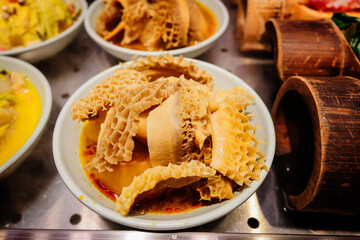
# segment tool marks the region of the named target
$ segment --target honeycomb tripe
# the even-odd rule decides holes
[[[238,87],[228,90],[212,90],[213,81],[211,75],[198,68],[192,63],[183,58],[164,55],[141,58],[121,65],[114,75],[98,85],[85,97],[72,105],[72,113],[75,120],[90,120],[93,127],[87,136],[94,150],[84,163],[86,171],[95,171],[113,177],[108,183],[113,183],[112,179],[119,179],[119,171],[123,179],[129,180],[126,185],[122,185],[112,197],[116,196],[116,209],[124,216],[128,215],[134,206],[141,204],[158,196],[170,197],[179,188],[184,188],[192,196],[185,201],[208,201],[212,203],[233,198],[240,187],[249,185],[252,181],[260,179],[260,174],[263,169],[268,170],[264,164],[264,156],[259,150],[256,135],[257,127],[252,124],[248,106],[254,103],[254,97],[245,89]],[[148,165],[143,169],[131,175],[125,167],[145,159]],[[166,204],[174,204],[171,199],[166,199]],[[140,210],[148,211],[145,205]],[[163,207],[154,211],[165,211]]]
[[[154,1],[140,0],[136,1],[132,0],[109,0],[97,19],[95,28],[97,33],[106,40],[124,46],[131,46],[131,44],[137,44],[142,46],[145,50],[152,51],[168,49],[173,49],[190,45],[189,37],[193,43],[201,41],[205,39],[205,35],[208,36],[209,23],[205,19],[203,12],[198,7],[195,0],[160,0]]]
[[[218,171],[241,186],[244,184],[249,185],[252,180],[258,180],[260,177],[260,172],[264,165],[264,156],[258,151],[258,142],[255,137],[256,128],[250,124],[250,117],[245,112],[245,107],[252,103],[252,96],[249,94],[244,94],[243,89],[236,88],[229,92],[219,107],[211,116],[213,131],[212,137],[213,145],[212,158],[210,166],[211,166]]]
[[[211,134],[210,110],[209,110],[205,95],[202,92],[199,83],[191,80],[187,81],[181,77],[180,89],[173,94],[156,108],[150,112],[147,121],[147,140],[150,157],[153,166],[161,165],[165,166],[170,163],[179,164],[185,161],[189,161],[193,157],[192,153],[203,149],[204,142]]]
[[[195,63],[187,60],[182,57],[175,57],[169,54],[165,54],[160,56],[150,56],[139,58],[130,63],[131,64],[126,63],[125,67],[129,69],[133,69],[138,71],[146,75],[149,81],[153,81],[160,77],[165,77],[169,76],[180,77],[182,74],[187,80],[191,79],[202,84],[207,86],[211,90],[213,87],[213,80],[212,75],[208,73],[204,70],[197,67]]]
[[[132,42],[139,38],[139,37],[148,17],[148,10],[150,6],[146,0],[140,0],[136,1],[130,0],[120,0],[118,1],[109,1],[106,5],[103,12],[99,16],[96,23],[96,31],[102,35],[105,40],[110,40],[115,37],[119,38],[121,34],[121,44],[127,44]]]
[[[217,172],[212,168],[198,161],[191,161],[189,162],[184,162],[180,165],[170,164],[167,166],[158,166],[145,170],[144,173],[134,178],[134,179],[130,186],[123,188],[121,195],[116,198],[116,210],[123,216],[127,216],[134,204],[142,200],[147,198],[163,188],[179,188],[190,184],[203,178],[208,178],[214,176]]]
[[[212,90],[213,84],[212,76],[203,70],[199,69],[195,64],[180,57],[174,57],[166,54],[162,56],[140,58],[135,60],[130,64],[122,64],[119,68],[115,70],[114,74],[91,90],[87,96],[73,103],[71,107],[72,119],[79,121],[83,121],[89,118],[96,116],[99,110],[107,110],[116,102],[121,91],[125,88],[140,84],[145,82],[154,81],[160,78],[169,76],[178,77],[182,75],[189,80],[191,79],[207,86]]]
[[[128,69],[119,68],[115,70],[113,75],[101,83],[91,90],[87,96],[75,102],[71,106],[71,112],[73,120],[83,121],[91,117],[96,116],[99,110],[106,110],[110,108],[118,99],[123,89],[131,86],[135,86],[148,81],[145,75],[137,71]]]
[[[159,8],[153,10],[158,13],[159,19],[163,27],[162,34],[162,39],[164,43],[164,49],[172,49],[187,45],[188,41],[188,35],[190,19],[190,15],[187,1],[171,0],[166,1],[162,1],[163,4],[159,4]]]
[[[200,195],[200,199],[203,200],[211,201],[213,199],[217,199],[221,201],[225,199],[230,199],[234,197],[235,196],[233,192],[236,185],[233,181],[219,174],[216,175],[211,177],[207,178],[207,183],[203,186],[197,188],[197,192],[198,191]]]
[[[134,148],[134,143],[133,138],[137,133],[139,129],[137,123],[139,116],[139,114],[153,106],[160,104],[162,102],[175,92],[178,87],[178,78],[169,77],[155,82],[145,83],[129,88],[121,93],[113,107],[107,112],[105,120],[101,127],[100,133],[98,138],[96,155],[92,161],[86,165],[87,168],[96,168],[100,171],[108,170],[112,170],[112,165],[116,165],[120,162],[129,162],[132,158],[132,152]]]

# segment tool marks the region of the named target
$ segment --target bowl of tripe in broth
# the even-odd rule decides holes
[[[85,28],[90,37],[101,47],[107,52],[113,56],[122,60],[130,60],[135,56],[158,55],[165,53],[177,56],[181,55],[185,57],[196,57],[208,50],[221,36],[225,31],[229,22],[229,14],[225,6],[221,1],[213,0],[201,0],[193,1],[197,7],[195,10],[190,1],[183,0],[179,1],[162,1],[171,5],[169,6],[152,6],[150,2],[141,5],[143,1],[134,2],[134,6],[130,6],[126,9],[136,9],[134,13],[129,12],[126,16],[122,16],[125,20],[120,19],[121,14],[119,12],[122,6],[118,2],[112,6],[110,4],[106,5],[103,1],[97,0],[92,3],[85,18]],[[147,17],[146,23],[133,22],[136,17],[146,18]],[[103,12],[108,8],[115,8],[113,11],[109,10],[113,15]],[[161,9],[170,9],[173,11],[161,13]],[[140,12],[141,16],[134,16]],[[102,13],[106,16],[102,18]],[[153,5],[157,4],[155,0]],[[184,31],[179,29],[187,29]]]
[[[224,216],[240,205],[250,197],[262,183],[271,167],[275,145],[274,127],[267,108],[259,96],[243,81],[227,71],[212,64],[192,59],[178,58],[168,56],[151,56],[114,66],[96,75],[79,88],[70,98],[63,108],[56,122],[53,139],[53,151],[56,167],[65,184],[78,200],[100,215],[114,222],[140,229],[159,230],[174,230],[188,228],[204,224]],[[204,115],[204,122],[211,122],[206,116],[211,116],[212,126],[200,127],[196,134],[198,140],[190,134],[183,134],[179,124],[176,106],[181,106],[192,116]],[[212,197],[217,196],[217,191],[208,191],[211,182],[218,187],[217,180],[222,184],[220,200]],[[183,136],[189,136],[190,148],[181,149],[177,144]],[[238,166],[233,169],[226,169],[223,162],[228,160]],[[232,119],[238,128],[230,127],[227,117]],[[235,154],[222,156],[222,148],[226,149],[225,154]],[[245,108],[238,112],[243,101]],[[185,104],[189,101],[200,105]],[[222,114],[231,111],[234,115]],[[193,198],[199,194],[201,199]],[[240,146],[247,150],[240,151]],[[160,68],[166,69],[162,74]],[[104,103],[105,108],[100,107]]]

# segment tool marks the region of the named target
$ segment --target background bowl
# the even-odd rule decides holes
[[[134,50],[118,46],[107,41],[103,39],[97,34],[95,30],[95,26],[96,20],[103,9],[104,9],[105,5],[102,0],[97,0],[91,4],[85,18],[85,28],[90,37],[107,52],[113,56],[120,59],[127,61],[132,60],[133,56],[159,55],[165,52],[172,55],[177,56],[181,55],[185,57],[193,58],[198,56],[203,53],[211,47],[219,37],[223,34],[227,27],[229,22],[229,14],[227,10],[222,1],[216,0],[197,0],[209,8],[215,15],[217,19],[218,23],[218,28],[216,32],[209,38],[195,45],[187,47],[177,49],[173,50],[161,51],[148,51]]]
[[[164,215],[160,214],[149,214],[134,216],[122,217],[115,209],[115,203],[104,196],[93,186],[87,178],[83,170],[79,157],[79,140],[82,123],[78,123],[71,118],[70,107],[72,103],[86,96],[90,90],[113,74],[115,69],[120,67],[117,65],[102,72],[90,79],[73,94],[62,109],[57,120],[53,137],[53,151],[55,163],[58,171],[64,182],[71,192],[85,205],[100,215],[114,222],[140,229],[157,230],[174,230],[188,228],[204,224],[219,218],[225,215],[237,207],[250,197],[262,183],[268,172],[262,170],[260,180],[252,182],[251,185],[240,192],[236,192],[236,196],[232,199],[184,213]],[[228,89],[238,86],[248,89],[251,94],[255,97],[255,103],[246,109],[255,115],[251,120],[254,125],[261,127],[256,132],[258,140],[264,140],[265,144],[259,144],[260,151],[266,155],[265,165],[270,169],[273,160],[275,145],[275,136],[273,123],[269,111],[259,96],[244,82],[236,76],[223,69],[208,63],[196,60],[191,60],[196,62],[197,66],[202,69],[213,75],[215,88]]]
[[[87,4],[86,0],[74,0],[74,4],[76,9],[81,9],[81,12],[76,22],[63,32],[54,37],[37,44],[31,46],[23,47],[16,48],[4,51],[0,51],[0,56],[11,56],[16,57],[31,63],[35,63],[40,61],[51,57],[55,55],[65,48],[67,45],[73,41],[80,31],[86,15],[87,9]]]
[[[15,170],[26,157],[31,153],[39,139],[40,139],[49,119],[52,105],[52,95],[50,86],[47,80],[43,74],[36,68],[28,63],[18,59],[4,56],[0,56],[0,69],[19,72],[23,73],[27,75],[29,80],[35,87],[40,95],[42,107],[41,108],[41,114],[40,119],[35,129],[31,135],[19,150],[11,157],[4,164],[0,165],[0,179],[5,177]]]

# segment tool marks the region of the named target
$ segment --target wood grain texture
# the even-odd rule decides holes
[[[292,76],[352,76],[358,78],[360,77],[360,63],[356,56],[350,47],[342,33],[334,23],[330,20],[286,20],[272,19],[266,23],[266,27],[268,35],[271,40],[271,44],[273,48],[274,57],[279,75],[283,81]]]
[[[360,80],[352,77],[295,77],[290,78],[284,82],[279,91],[272,110],[272,116],[275,127],[277,141],[275,162],[276,172],[283,176],[280,180],[291,185],[295,185],[305,181],[304,188],[297,192],[284,188],[288,207],[299,211],[328,212],[346,214],[353,214],[360,213]],[[293,175],[300,171],[308,171],[302,168],[309,158],[312,164],[309,170],[309,178],[304,174],[294,180],[281,173],[285,171],[281,169],[286,165],[287,170],[291,170]],[[303,124],[305,120],[292,116],[296,114],[303,115],[309,114],[311,127]],[[292,132],[308,133],[311,137],[305,139],[303,135],[296,136]],[[285,161],[276,163],[277,159],[281,160],[283,156],[289,156]],[[307,110],[300,105],[301,101],[307,106]],[[298,101],[300,95],[302,100]]]

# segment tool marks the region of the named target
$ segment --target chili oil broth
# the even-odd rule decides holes
[[[99,117],[95,119],[85,121],[85,122],[82,128],[80,139],[80,160],[86,175],[92,184],[103,194],[112,201],[117,201],[115,196],[121,194],[122,188],[130,185],[134,177],[139,175],[147,169],[152,167],[148,151],[147,146],[134,138],[135,146],[133,153],[133,157],[130,162],[120,163],[114,166],[112,172],[108,171],[98,172],[96,169],[88,170],[85,165],[91,161],[96,156],[96,146],[101,124],[104,120],[105,114],[101,113]],[[154,196],[139,203],[134,206],[134,212],[141,213],[149,213],[166,214],[184,212],[203,206],[204,204],[200,199],[199,195],[194,188],[184,187],[179,189],[165,189]],[[184,192],[186,192],[186,198],[182,197]]]

